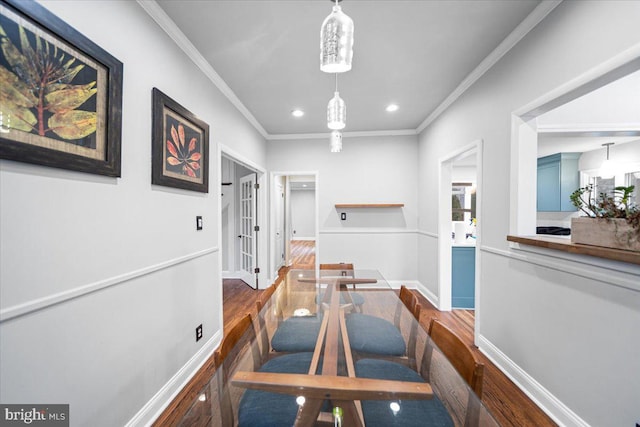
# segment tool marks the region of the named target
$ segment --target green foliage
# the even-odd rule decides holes
[[[601,218],[619,218],[626,219],[629,224],[633,227],[640,237],[640,208],[631,202],[631,196],[634,192],[635,186],[623,186],[615,187],[612,194],[601,193],[595,198],[594,193],[593,185],[589,184],[574,191],[570,197],[572,204],[590,217]]]

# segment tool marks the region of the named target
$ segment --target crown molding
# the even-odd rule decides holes
[[[367,131],[361,132],[344,132],[342,137],[361,137],[415,135],[419,134],[439,116],[522,39],[527,34],[534,28],[553,10],[560,4],[563,0],[543,0],[500,44],[497,48],[492,51],[428,117],[414,130]],[[283,140],[320,139],[329,137],[330,133],[292,134],[269,134],[251,113],[178,27],[157,3],[155,0],[137,0],[138,3],[146,12],[188,56],[266,140]]]
[[[256,129],[265,139],[269,136],[267,132],[213,68],[177,26],[173,20],[168,16],[155,0],[137,0],[138,3],[145,11],[167,34],[185,54],[189,57],[223,94],[239,111]]]
[[[499,44],[497,48],[492,51],[460,84],[417,128],[415,132],[420,133],[428,126],[450,106],[470,87],[478,80],[521,40],[526,35],[534,28],[552,11],[563,1],[561,0],[544,0]]]
[[[397,136],[403,136],[418,135],[417,131],[413,129],[405,129],[403,130],[368,131],[364,131],[342,132],[343,138],[366,137]],[[329,138],[331,133],[327,132],[325,133],[292,134],[277,134],[269,135],[265,138],[270,141],[275,140],[295,140],[318,139],[322,139]]]

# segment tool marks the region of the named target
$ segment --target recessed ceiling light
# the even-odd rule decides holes
[[[389,112],[393,112],[398,110],[399,109],[398,105],[394,104],[390,104],[386,107],[386,111]]]
[[[299,109],[295,109],[291,111],[291,113],[293,116],[298,118],[304,116],[305,112]]]

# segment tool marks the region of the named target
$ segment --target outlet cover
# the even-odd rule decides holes
[[[201,323],[196,329],[196,342],[198,342],[203,336],[203,326]]]

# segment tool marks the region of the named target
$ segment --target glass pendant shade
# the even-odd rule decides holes
[[[330,143],[331,152],[334,153],[343,151],[342,150],[342,134],[339,130],[335,130],[331,132]]]
[[[327,125],[329,129],[335,130],[339,130],[343,129],[346,125],[346,107],[344,101],[340,97],[338,92],[336,91],[333,98],[329,101],[327,109]]]
[[[324,21],[321,28],[321,43],[320,47],[321,71],[328,73],[342,73],[350,70],[352,66],[354,31],[354,24],[352,19],[343,13],[340,6],[335,5],[331,14]]]

